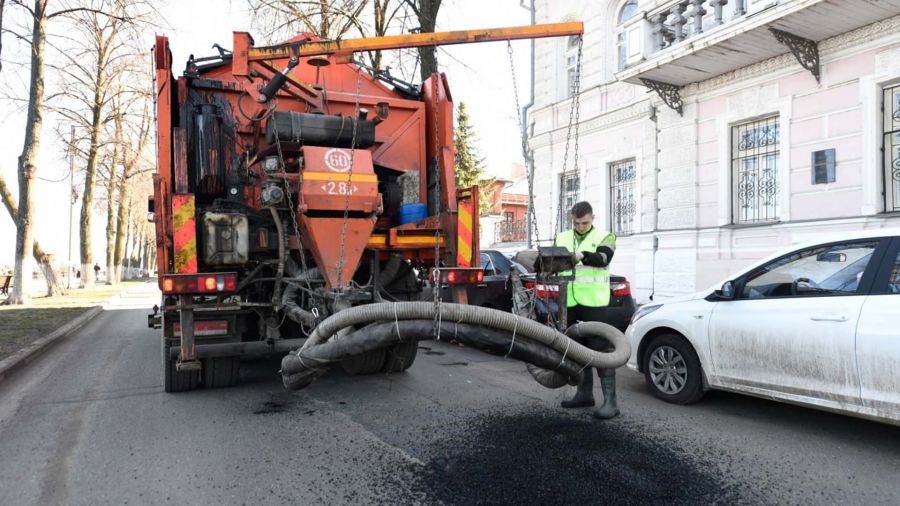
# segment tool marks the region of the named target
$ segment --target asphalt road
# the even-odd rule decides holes
[[[259,360],[242,365],[242,385],[226,390],[202,390],[177,395],[162,393],[157,332],[146,328],[145,309],[157,299],[150,284],[146,291],[121,298],[84,328],[0,385],[0,504],[439,504],[630,504],[650,502],[676,504],[840,503],[900,504],[900,428],[731,394],[715,393],[691,407],[667,405],[650,396],[638,375],[620,369],[620,403],[624,414],[611,422],[593,421],[589,410],[563,411],[556,406],[575,389],[544,390],[527,375],[522,364],[441,342],[423,342],[417,362],[406,374],[351,377],[336,369],[302,392],[284,392],[277,374],[279,360]]]

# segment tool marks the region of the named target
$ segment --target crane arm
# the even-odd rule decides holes
[[[247,51],[247,60],[254,61],[325,55],[346,56],[359,52],[367,51],[447,45],[483,42],[582,35],[584,30],[582,22],[559,23],[498,28],[410,34],[378,37],[329,41],[305,41],[260,47],[250,47]]]

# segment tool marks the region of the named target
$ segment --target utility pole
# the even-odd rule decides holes
[[[69,149],[70,181],[70,199],[69,222],[69,230],[67,260],[67,289],[71,289],[71,277],[72,271],[71,266],[72,226],[73,208],[74,204],[77,199],[74,187],[74,172],[75,150],[75,125],[71,125],[71,133]]]

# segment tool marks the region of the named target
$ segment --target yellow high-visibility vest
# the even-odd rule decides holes
[[[592,307],[604,307],[608,305],[610,300],[610,277],[608,269],[584,265],[580,261],[575,267],[575,281],[568,284],[567,299],[567,307],[578,305]],[[579,241],[578,237],[574,230],[568,230],[558,235],[555,242],[556,246],[566,247],[570,252],[585,252],[596,253],[598,247],[604,245],[610,247],[614,252],[616,238],[614,234],[594,228],[592,228],[584,238]],[[563,276],[571,275],[572,271],[566,271],[559,274]]]

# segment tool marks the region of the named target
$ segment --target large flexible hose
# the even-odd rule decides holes
[[[315,328],[301,349],[306,349],[324,342],[344,327],[363,325],[376,321],[383,321],[415,319],[424,320],[437,318],[441,321],[476,324],[528,337],[564,354],[576,362],[585,366],[601,368],[615,368],[625,364],[631,354],[630,345],[618,329],[610,333],[608,324],[603,327],[592,326],[596,331],[602,331],[613,347],[613,352],[596,352],[570,339],[565,335],[538,322],[509,313],[488,308],[450,303],[440,303],[440,313],[435,316],[435,306],[430,302],[396,302],[370,304],[358,306],[341,311],[328,318]]]
[[[378,349],[406,342],[432,339],[434,335],[434,322],[430,320],[405,320],[401,321],[375,323],[297,354],[286,355],[282,361],[283,381],[287,389],[297,389],[305,387],[313,380],[330,364]],[[476,349],[495,355],[504,356],[525,362],[534,367],[528,368],[538,382],[547,388],[556,388],[569,384],[574,385],[580,383],[583,367],[560,353],[525,337],[520,336],[513,339],[508,333],[476,325],[445,322],[441,323],[441,333]]]
[[[340,338],[341,343],[327,342],[333,334],[348,328],[380,321],[394,326],[397,337],[402,335],[401,323],[408,320],[434,322],[434,304],[427,302],[397,302],[362,305],[338,312],[319,324],[301,348],[282,359],[282,371],[285,387],[292,389],[303,388],[324,373],[326,366],[337,360],[396,343],[383,331],[373,337],[368,334],[359,332]],[[612,351],[600,352],[589,349],[563,334],[537,322],[501,311],[473,306],[443,303],[438,316],[442,333],[447,331],[447,325],[469,325],[500,332],[511,337],[504,344],[513,349],[516,337],[527,340],[556,353],[561,357],[557,370],[567,360],[577,365],[579,371],[588,367],[615,368],[625,364],[632,351],[623,334],[612,326],[594,322],[577,324],[572,331],[579,337],[586,336],[604,338]],[[553,388],[571,382],[573,374],[565,375],[549,369],[532,360],[525,360],[537,367],[530,368],[532,374],[541,384]],[[420,339],[429,334],[416,329],[415,338]],[[464,338],[470,338],[474,333],[466,332]],[[471,339],[472,343],[481,343],[480,339]]]

